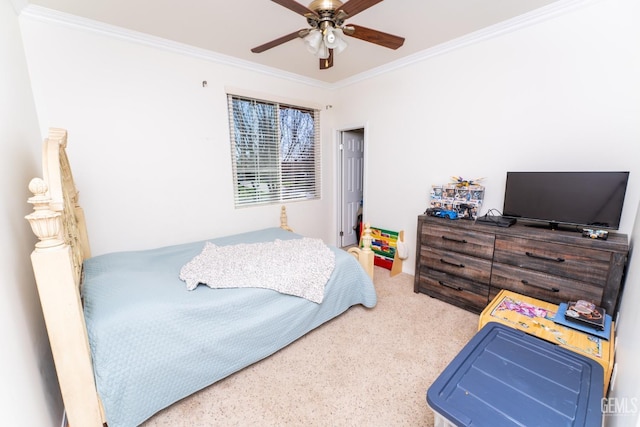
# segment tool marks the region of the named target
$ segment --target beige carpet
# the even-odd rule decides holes
[[[173,426],[433,426],[433,415],[426,403],[426,389],[477,330],[478,316],[425,295],[413,293],[413,276],[401,274],[391,278],[388,270],[376,267],[374,280],[378,296],[378,305],[372,309],[356,306],[273,355],[179,402],[157,414],[145,423],[143,427]]]

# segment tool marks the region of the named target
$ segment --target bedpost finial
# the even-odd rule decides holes
[[[363,232],[361,238],[361,247],[352,247],[348,249],[348,252],[352,254],[358,261],[370,278],[373,280],[374,276],[374,253],[371,248],[372,240],[370,224],[368,222],[364,223]]]
[[[288,231],[294,231],[288,226],[288,222],[285,204],[281,206],[280,223],[280,228],[281,228]]]
[[[362,248],[365,250],[371,250],[372,241],[372,237],[371,232],[370,223],[366,222],[364,225],[364,229],[362,237]]]
[[[31,180],[28,187],[31,192],[36,196],[33,197],[37,197],[44,196],[48,190],[48,186],[44,180],[36,177]]]
[[[46,182],[40,178],[33,178],[29,184],[29,190],[35,195],[28,199],[28,202],[33,205],[35,211],[25,217],[29,222],[34,233],[40,240],[36,245],[36,250],[40,250],[55,247],[63,244],[65,242],[60,238],[61,220],[61,213],[53,211],[49,209],[49,203],[51,200],[47,194],[48,190],[48,186]]]

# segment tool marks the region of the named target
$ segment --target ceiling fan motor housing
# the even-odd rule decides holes
[[[324,32],[329,25],[335,28],[340,28],[343,24],[347,16],[344,12],[338,10],[344,4],[338,0],[314,0],[309,5],[309,9],[314,11],[318,15],[308,14],[306,15],[309,25],[313,28],[318,28]]]
[[[315,11],[319,14],[323,11],[329,11],[334,12],[340,8],[344,4],[338,0],[314,0],[309,4],[308,9]]]

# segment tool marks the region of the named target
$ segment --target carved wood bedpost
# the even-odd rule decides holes
[[[286,211],[286,207],[283,205],[281,206],[280,223],[280,228],[281,228],[287,231],[293,232],[293,229],[288,226],[288,219]]]
[[[362,239],[362,248],[349,248],[348,252],[352,254],[359,262],[371,279],[373,280],[374,272],[374,254],[371,249],[372,239],[370,225],[369,223],[365,223],[361,241]]]
[[[61,182],[51,182],[51,176],[59,176],[59,172],[52,171],[52,164],[44,168],[45,176],[49,183],[39,178],[33,178],[28,187],[35,195],[28,200],[34,207],[34,211],[25,217],[29,222],[34,233],[39,239],[31,256],[34,273],[66,413],[71,427],[103,427],[103,418],[95,383],[90,351],[79,288],[81,265],[78,266],[78,250],[73,249],[86,235],[71,239],[68,233],[67,222],[76,222],[74,209],[69,219],[61,201],[52,200],[52,194],[59,190],[51,190],[57,186],[62,186]],[[51,144],[60,144],[61,140],[54,139],[50,141],[45,140],[44,160],[46,164]],[[64,145],[55,148],[56,161],[59,163],[57,149],[63,150]]]

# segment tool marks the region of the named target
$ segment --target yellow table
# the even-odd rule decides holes
[[[488,322],[498,322],[556,344],[567,349],[590,358],[602,365],[604,370],[604,391],[606,396],[613,368],[614,358],[614,326],[612,321],[609,341],[556,323],[552,320],[559,306],[547,302],[528,297],[506,290],[502,290],[481,313],[479,320],[479,330]]]

